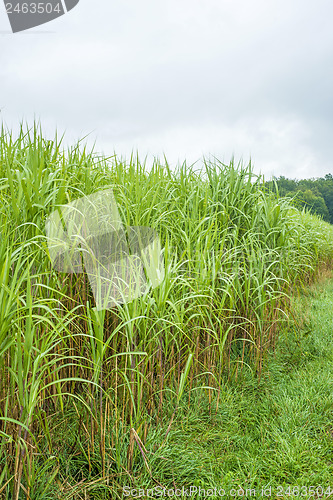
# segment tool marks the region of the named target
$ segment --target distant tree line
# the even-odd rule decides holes
[[[281,196],[293,197],[293,204],[299,208],[306,206],[311,212],[320,216],[326,221],[333,224],[333,176],[329,173],[322,178],[318,178],[295,180],[289,179],[282,176],[276,178],[275,176],[272,181],[265,182],[265,188],[270,191],[277,193]]]

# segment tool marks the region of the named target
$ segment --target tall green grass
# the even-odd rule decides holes
[[[60,467],[57,455],[59,448],[49,422],[53,414],[61,416],[70,406],[86,439],[85,456],[90,475],[94,474],[94,463],[100,463],[99,475],[105,484],[121,482],[122,474],[130,476],[139,458],[149,471],[144,442],[153,427],[168,418],[170,428],[182,398],[186,397],[191,405],[191,390],[202,389],[219,404],[222,377],[236,377],[245,364],[260,378],[265,367],[265,356],[276,344],[280,324],[288,317],[290,294],[313,280],[319,269],[330,264],[333,254],[333,226],[291,206],[289,200],[266,194],[262,187],[262,178],[255,175],[249,166],[204,161],[200,173],[185,164],[176,169],[155,159],[149,169],[134,156],[127,162],[113,158],[100,158],[80,144],[64,151],[61,138],[46,140],[37,124],[31,130],[21,129],[17,137],[2,127],[0,141],[0,468],[0,493],[9,498],[44,498],[54,486]],[[149,226],[159,233],[164,249],[165,278],[160,286],[132,302],[111,310],[97,313],[87,277],[56,272],[51,266],[45,233],[45,220],[56,208],[80,197],[112,186],[124,224],[128,226]]]

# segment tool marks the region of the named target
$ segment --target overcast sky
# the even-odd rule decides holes
[[[333,171],[333,0],[110,0],[81,0],[77,6],[65,15],[45,25],[12,35],[4,4],[0,1],[0,117],[9,128],[15,129],[20,121],[39,119],[47,135],[53,136],[55,129],[66,134],[67,142],[72,143],[83,135],[90,134],[90,142],[96,141],[96,151],[127,157],[134,148],[142,156],[166,156],[172,166],[185,159],[191,163],[213,154],[227,164],[232,156],[247,163],[251,157],[256,172],[262,172],[267,179],[272,175],[283,175],[294,178],[317,177]]]

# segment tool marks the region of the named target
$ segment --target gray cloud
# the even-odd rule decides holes
[[[202,2],[190,0],[159,2],[155,0],[101,2],[95,3],[82,0],[71,12],[46,26],[55,33],[32,34],[0,35],[0,106],[4,120],[13,127],[22,119],[32,120],[35,115],[51,135],[55,127],[62,131],[66,129],[68,142],[91,132],[91,140],[96,139],[97,148],[110,155],[115,150],[120,156],[138,148],[141,154],[161,155],[164,151],[173,163],[185,158],[194,161],[210,153],[228,161],[233,154],[247,162],[251,155],[255,168],[268,175],[315,176],[331,171],[333,121],[332,108],[333,4],[327,0],[291,2],[271,0],[254,2],[209,0]],[[0,30],[8,29],[5,13],[0,13]]]

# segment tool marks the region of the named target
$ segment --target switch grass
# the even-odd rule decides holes
[[[154,160],[150,167],[133,154],[127,162],[116,157],[100,157],[80,143],[66,150],[62,145],[62,137],[46,139],[37,123],[30,129],[22,127],[17,136],[2,126],[0,145],[0,495],[7,499],[72,498],[122,498],[121,487],[127,484],[188,484],[191,479],[204,482],[236,480],[253,485],[280,480],[327,480],[330,411],[329,368],[319,370],[321,360],[310,358],[325,350],[320,335],[330,334],[313,329],[307,333],[308,348],[303,352],[294,338],[283,333],[297,323],[292,298],[306,289],[331,265],[333,252],[333,226],[291,205],[290,200],[265,192],[263,178],[254,174],[251,165],[203,160],[200,172],[185,163],[173,169],[166,160]],[[112,187],[124,225],[154,228],[161,238],[165,271],[163,284],[131,302],[97,314],[87,275],[61,273],[52,268],[45,233],[45,220],[58,207],[86,195]],[[282,345],[295,350],[294,354],[273,362],[272,358]],[[300,362],[310,359],[300,373],[292,370],[294,360]],[[301,392],[300,377],[310,393]],[[316,448],[320,431],[324,444]]]

